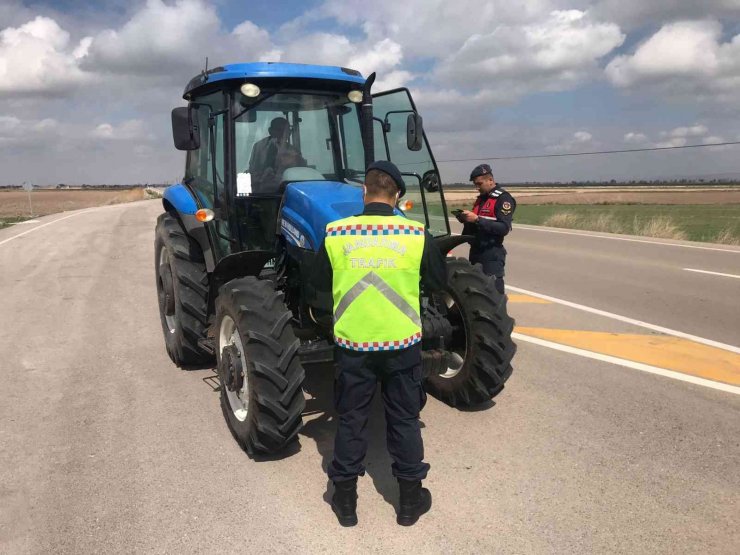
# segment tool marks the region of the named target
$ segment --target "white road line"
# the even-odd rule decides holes
[[[582,232],[568,231],[551,229],[542,227],[515,223],[513,229],[522,229],[550,233],[572,235],[622,241],[650,244],[653,245],[678,247],[705,250],[723,252],[733,254],[740,254],[740,250],[734,250],[723,248],[710,247],[697,245],[690,245],[647,240],[634,238],[620,237],[614,237],[605,235]]]
[[[511,336],[518,340],[528,342],[568,353],[606,362],[682,381],[722,391],[740,395],[740,387],[735,386],[698,377],[664,369],[607,355],[605,355],[544,340],[515,332]]]
[[[738,347],[667,328],[594,308],[520,288],[508,285],[507,284],[505,289],[526,294],[570,307],[576,309],[595,314],[630,324],[645,328],[665,334],[686,339],[717,348],[740,354],[740,347]]]
[[[77,216],[81,214],[87,213],[94,210],[88,209],[68,215],[46,223],[23,232],[1,241],[0,242],[0,246],[1,246],[13,240],[26,235],[35,231],[63,220]]]
[[[683,270],[693,272],[712,275],[727,277],[735,278],[740,279],[740,275],[736,275],[724,273],[708,271],[704,270],[687,268],[683,268]]]

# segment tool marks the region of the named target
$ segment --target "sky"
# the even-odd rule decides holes
[[[203,69],[206,56],[210,66],[249,61],[283,61],[347,66],[379,76],[373,91],[408,86],[424,119],[425,129],[445,182],[466,181],[471,168],[479,162],[450,160],[548,154],[740,141],[740,0],[407,0],[291,0],[287,1],[207,0],[0,0],[0,184],[164,183],[177,181],[184,171],[184,154],[173,148],[169,111],[182,104],[183,86]],[[562,181],[592,179],[645,179],[740,174],[740,146],[726,146],[651,153],[492,161],[498,181]]]

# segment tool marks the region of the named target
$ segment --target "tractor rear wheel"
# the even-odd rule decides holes
[[[216,301],[216,325],[218,369],[223,414],[235,439],[251,455],[258,453],[275,453],[293,441],[302,427],[302,415],[305,405],[302,387],[305,375],[298,356],[299,341],[295,336],[291,325],[292,314],[283,302],[283,293],[275,290],[272,282],[251,277],[232,280],[223,286]]]
[[[507,315],[507,298],[496,290],[494,279],[484,274],[480,265],[472,266],[467,260],[460,258],[447,258],[448,290],[434,295],[439,311],[430,311],[429,317],[445,317],[452,329],[452,335],[446,340],[447,359],[442,372],[430,374],[427,378],[426,387],[431,394],[451,406],[471,406],[488,401],[500,393],[512,372],[511,361],[516,351],[516,346],[511,337],[515,321]]]
[[[202,251],[199,245],[187,235],[176,218],[168,213],[163,213],[158,218],[155,231],[155,272],[161,322],[168,354],[174,363],[181,367],[197,366],[213,362],[213,356],[198,346],[198,339],[206,337],[207,325],[208,279]]]

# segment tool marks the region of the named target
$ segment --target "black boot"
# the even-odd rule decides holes
[[[414,524],[418,521],[419,517],[430,510],[432,503],[431,492],[427,489],[422,487],[421,481],[411,481],[398,479],[400,494],[400,505],[397,517],[397,524],[404,526],[410,526]]]
[[[357,478],[345,481],[334,482],[334,486],[335,490],[332,499],[331,506],[337,517],[340,524],[345,527],[355,526],[358,522],[356,511],[357,501]]]

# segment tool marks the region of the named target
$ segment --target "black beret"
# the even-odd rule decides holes
[[[406,192],[406,185],[401,174],[396,165],[391,162],[383,160],[372,162],[367,168],[367,172],[373,170],[377,170],[387,174],[392,178],[400,192],[400,197],[404,196]]]
[[[470,175],[470,181],[472,181],[476,178],[484,175],[491,174],[492,176],[492,169],[490,165],[486,164],[480,164],[473,169]]]

